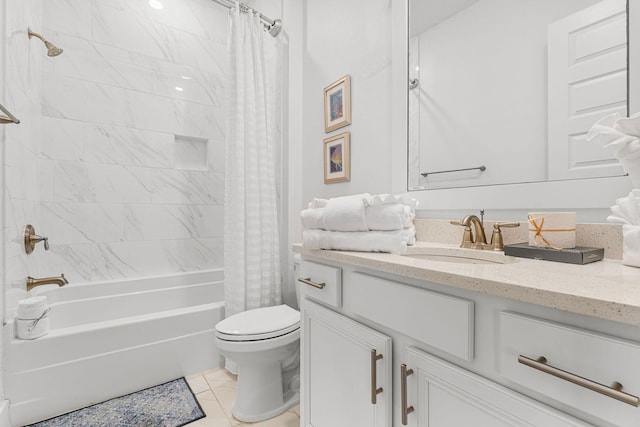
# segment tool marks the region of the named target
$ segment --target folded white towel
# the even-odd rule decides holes
[[[367,225],[370,230],[378,230],[383,231],[396,230],[400,230],[411,226],[415,215],[407,205],[396,203],[388,204],[378,204],[365,207],[365,217]]]
[[[606,219],[610,222],[619,223],[623,224],[622,228],[623,234],[623,258],[622,263],[629,266],[640,267],[640,189],[633,189],[627,197],[617,199],[615,205],[611,207],[611,215]]]
[[[324,221],[324,208],[311,208],[301,211],[301,222],[303,229],[324,229],[325,226]]]
[[[610,148],[615,157],[620,161],[623,168],[629,175],[634,187],[640,188],[640,113],[637,113],[628,118],[623,118],[617,112],[606,116],[593,125],[585,138],[589,141],[593,141],[604,147]]]
[[[623,227],[623,256],[622,263],[627,266],[640,267],[640,226],[624,224]]]
[[[365,200],[370,200],[371,196],[367,193],[357,195],[338,197],[329,199],[323,209],[323,217],[324,225],[323,229],[337,231],[369,231],[366,221],[365,214]]]
[[[328,199],[315,198],[308,204],[308,208],[311,209],[322,208],[326,206],[328,201]]]
[[[321,230],[317,229],[303,230],[303,247],[306,249],[326,249],[373,252],[403,253],[406,249],[407,245],[411,245],[415,243],[415,228],[411,227],[404,230],[386,231],[346,232]]]
[[[417,203],[415,199],[404,200],[401,196],[388,195],[388,194],[372,196],[367,193],[356,195],[327,199],[314,198],[308,205],[308,209],[301,211],[301,222],[304,229],[320,229],[334,231],[365,231],[369,230],[384,231],[399,230],[412,226]]]
[[[365,200],[365,205],[370,206],[380,204],[403,204],[410,207],[411,211],[415,213],[415,210],[419,202],[415,199],[405,199],[401,196],[397,195],[385,194],[380,195],[374,195],[369,199]]]

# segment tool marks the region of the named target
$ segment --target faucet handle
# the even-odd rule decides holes
[[[44,236],[36,235],[34,227],[28,223],[24,230],[24,244],[25,252],[28,254],[32,253],[35,248],[35,245],[40,242],[44,242],[44,249],[49,251],[48,237]]]
[[[490,244],[491,248],[495,251],[500,251],[504,250],[503,235],[502,237],[501,228],[503,227],[514,228],[520,226],[520,222],[496,222],[493,226],[493,231]]]
[[[494,224],[494,228],[499,228],[504,227],[513,228],[518,227],[520,226],[520,222],[497,222]]]

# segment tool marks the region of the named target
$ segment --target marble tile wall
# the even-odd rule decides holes
[[[6,282],[11,286],[23,286],[26,275],[39,277],[64,273],[72,282],[82,282],[223,267],[224,129],[224,94],[227,18],[227,10],[208,0],[161,0],[162,10],[153,9],[147,0],[7,0],[8,43],[6,84],[7,102],[24,123],[7,129],[5,167],[6,173],[5,202]],[[25,224],[32,223],[38,233],[48,236],[52,250],[45,252],[41,246],[27,257],[19,240]],[[65,50],[61,56],[49,58],[42,43],[25,35],[28,26]],[[198,141],[199,162],[184,151],[184,140]]]

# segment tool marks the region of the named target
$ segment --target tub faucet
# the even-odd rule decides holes
[[[460,221],[450,221],[451,224],[463,226],[465,227],[462,242],[460,247],[464,248],[483,249],[487,246],[486,235],[482,221],[475,215],[468,215]],[[472,232],[471,228],[472,224],[474,228],[474,232]]]
[[[37,279],[29,276],[26,281],[27,291],[29,291],[35,287],[42,285],[49,284],[56,284],[61,287],[69,283],[65,277],[63,273],[58,277],[50,277]]]

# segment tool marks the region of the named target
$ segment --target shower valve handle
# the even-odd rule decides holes
[[[44,248],[45,250],[49,250],[49,248],[48,237],[44,236],[34,235],[31,239],[34,244],[39,242],[42,241],[44,242]]]
[[[35,249],[35,245],[40,242],[44,242],[44,249],[49,251],[48,237],[44,236],[36,235],[34,227],[31,225],[26,225],[24,232],[24,245],[26,253],[29,254]]]

